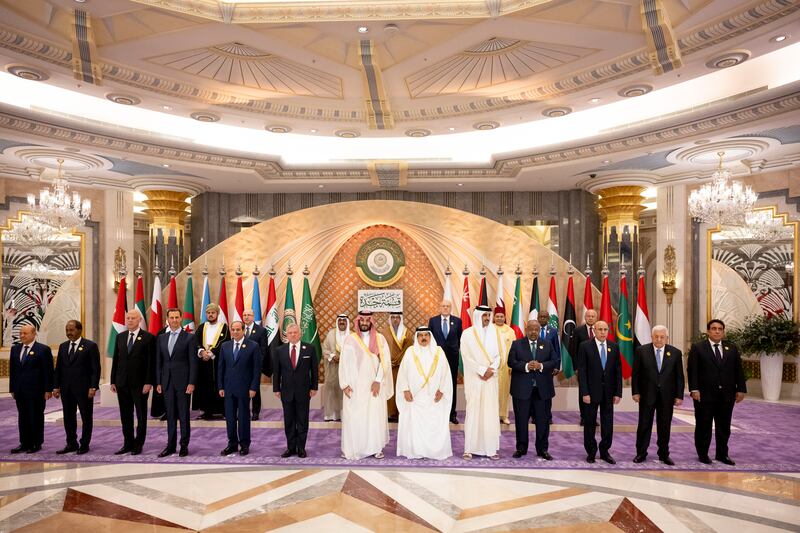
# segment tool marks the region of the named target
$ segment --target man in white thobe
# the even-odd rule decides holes
[[[342,426],[341,446],[343,456],[347,459],[360,459],[371,455],[378,459],[384,458],[383,450],[389,439],[387,415],[387,401],[393,394],[393,386],[389,346],[384,336],[377,332],[371,312],[361,311],[355,321],[356,331],[345,340],[342,349],[339,366],[339,385],[343,391]]]
[[[491,309],[487,306],[477,306],[473,314],[473,326],[464,331],[461,338],[461,348],[464,370],[464,392],[466,401],[465,438],[464,459],[471,459],[473,454],[487,456],[494,460],[499,459],[500,422],[497,415],[499,410],[498,385],[497,373],[501,363],[500,351],[503,346],[498,330],[491,322]]]
[[[322,348],[325,374],[325,384],[323,389],[322,402],[324,413],[324,421],[337,421],[341,420],[342,400],[342,393],[339,383],[339,368],[340,356],[344,342],[351,332],[348,314],[338,314],[336,323],[336,327],[330,330],[325,338]]]
[[[449,366],[443,350],[437,346],[428,327],[418,327],[414,339],[414,345],[408,348],[400,364],[396,386],[397,393],[396,400],[400,415],[398,428],[397,455],[412,459],[423,458],[441,460],[452,456],[452,450],[449,423],[450,404],[453,391]]]

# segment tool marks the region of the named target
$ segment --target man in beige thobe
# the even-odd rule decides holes
[[[509,410],[510,384],[511,371],[507,364],[508,360],[508,354],[512,344],[516,338],[516,334],[512,328],[506,324],[505,310],[501,307],[496,307],[494,311],[494,324],[499,334],[501,346],[499,346],[500,350],[501,362],[498,371],[499,407],[499,417],[501,422],[507,425],[511,423],[508,417]]]
[[[342,399],[342,393],[339,384],[339,363],[343,343],[351,333],[348,314],[338,314],[335,328],[329,331],[322,346],[322,353],[325,378],[322,400],[324,415],[324,421],[341,421]]]
[[[397,382],[398,371],[403,357],[407,349],[413,345],[413,337],[408,331],[404,323],[402,310],[390,313],[388,326],[384,329],[383,334],[387,341],[391,354],[391,362],[393,382]],[[387,405],[389,422],[398,422],[398,411],[396,403],[396,397],[392,396],[388,401]]]

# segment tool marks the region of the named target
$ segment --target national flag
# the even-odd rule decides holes
[[[258,278],[255,276],[253,276],[253,292],[251,302],[251,307],[253,311],[254,315],[254,323],[260,325],[262,321],[262,312],[260,300],[260,292]]]
[[[504,298],[504,290],[503,275],[502,271],[498,273],[498,281],[496,301],[495,307],[499,307],[503,310],[503,314],[506,315],[505,305]]]
[[[192,333],[196,330],[195,321],[194,306],[193,289],[193,284],[192,277],[188,275],[184,300],[184,304],[182,320],[182,328],[186,331]]]
[[[632,375],[633,359],[633,339],[631,319],[628,308],[628,293],[626,276],[622,274],[620,280],[620,294],[618,310],[617,329],[617,341],[620,351],[623,378],[628,378]]]
[[[294,302],[291,276],[287,276],[287,281],[283,317],[280,330],[282,339],[285,339],[285,333],[288,326],[297,323],[296,318],[295,306]]]
[[[486,279],[485,275],[482,275],[481,280],[479,294],[478,302],[478,306],[488,306],[488,299],[487,290]]]
[[[146,330],[147,326],[147,321],[146,319],[143,280],[141,275],[137,275],[135,294],[134,309],[140,312],[141,318],[140,327]]]
[[[528,316],[528,320],[537,320],[540,307],[539,297],[539,293],[538,276],[534,275],[531,297],[530,310]]]
[[[304,276],[303,293],[301,307],[300,328],[301,326],[302,341],[315,347],[317,353],[321,355],[322,351],[312,299],[309,281],[307,276]]]
[[[264,326],[267,331],[268,343],[271,344],[275,338],[279,330],[279,317],[277,307],[274,277],[271,274],[268,288],[268,292],[265,316],[264,321]]]
[[[226,284],[225,276],[222,274],[220,281],[219,304],[220,311],[219,312],[218,319],[221,323],[228,324],[228,306]]]
[[[652,342],[651,331],[651,326],[649,320],[649,315],[646,298],[644,274],[640,274],[638,279],[637,298],[637,305],[634,324],[635,328],[634,347]]]
[[[177,289],[176,280],[174,275],[172,275],[169,282],[168,300],[167,309],[178,308]]]
[[[125,317],[127,308],[126,279],[124,276],[120,280],[117,295],[116,304],[109,333],[107,348],[107,357],[113,357],[115,349],[117,335],[121,332],[126,330],[126,321]]]
[[[236,321],[242,321],[242,317],[244,310],[244,306],[243,285],[242,276],[238,274],[237,280],[234,304],[233,317],[231,322]]]
[[[449,302],[452,307],[452,294],[451,279],[451,275],[449,272],[445,274],[445,279],[443,295],[443,301]]]
[[[208,279],[208,275],[204,275],[203,285],[202,300],[200,314],[201,314],[200,325],[206,321],[206,310],[207,306],[211,303],[210,296],[210,291]]]
[[[569,378],[574,375],[573,356],[570,352],[570,346],[572,346],[572,339],[576,323],[576,314],[575,314],[573,277],[570,275],[568,282],[567,295],[565,306],[562,331],[561,340],[561,366],[565,377]]]
[[[462,323],[462,331],[472,326],[470,314],[470,306],[471,308],[470,297],[469,278],[467,274],[464,279],[460,316]]]
[[[525,327],[522,316],[521,303],[521,276],[518,274],[516,279],[514,295],[514,299],[511,318],[510,322],[510,326],[514,331],[517,339],[522,338]]]
[[[550,282],[549,297],[547,307],[549,318],[548,326],[556,331],[559,331],[559,322],[557,306],[557,301],[555,280],[555,276],[550,276]],[[559,344],[561,340],[557,338]]]
[[[160,279],[159,275],[155,275],[150,309],[150,314],[148,323],[149,327],[148,331],[153,335],[157,335],[164,326],[163,315],[163,308],[161,299],[162,291]]]
[[[593,298],[592,285],[590,276],[586,276],[586,279],[584,293],[584,304],[582,322],[585,323],[585,316],[587,310],[593,310]]]
[[[600,307],[599,320],[606,322],[608,324],[609,330],[607,339],[614,342],[616,339],[614,328],[613,317],[610,301],[610,293],[608,279],[608,274],[603,275],[602,288],[601,303]]]

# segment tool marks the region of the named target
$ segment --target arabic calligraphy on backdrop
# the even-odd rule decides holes
[[[386,312],[403,311],[403,290],[358,290],[358,311]]]

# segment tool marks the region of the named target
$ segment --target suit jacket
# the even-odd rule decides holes
[[[127,386],[134,389],[140,389],[146,384],[153,385],[155,381],[155,336],[141,328],[134,341],[130,353],[128,353],[127,344],[129,333],[127,329],[117,335],[114,352],[110,381],[111,385],[122,386]]]
[[[254,323],[251,327],[251,331],[250,336],[245,339],[256,344],[259,348],[261,365],[260,372],[267,376],[271,376],[272,374],[271,363],[269,355],[269,345],[267,331],[264,327]]]
[[[534,341],[536,360],[543,364],[543,370],[526,372],[525,368],[528,362],[534,359],[527,336],[514,341],[511,345],[508,357],[508,365],[512,370],[510,390],[512,397],[524,400],[530,399],[534,382],[535,382],[541,399],[552,399],[555,395],[552,371],[560,367],[561,361],[559,352],[554,351],[549,343],[538,339]]]
[[[158,336],[156,354],[156,385],[161,385],[163,390],[171,386],[180,391],[185,390],[189,384],[195,385],[197,381],[198,358],[196,354],[196,342],[193,334],[181,329],[170,356],[169,350],[170,332],[163,332]]]
[[[655,351],[653,343],[648,343],[637,348],[634,353],[632,380],[632,395],[641,395],[640,402],[646,405],[652,405],[657,402],[672,403],[674,399],[682,399],[684,394],[684,378],[682,352],[675,347],[668,344],[662,349],[662,367],[659,373]]]
[[[441,326],[442,319],[440,314],[430,318],[428,326],[431,330],[433,336],[438,346],[442,348],[448,359],[458,358],[460,347],[460,341],[462,334],[462,323],[461,319],[453,315],[449,315],[449,328],[447,338],[444,337]]]
[[[559,333],[557,329],[546,325],[546,332],[544,340],[550,344],[554,352],[560,353],[560,344]]]
[[[576,327],[573,332],[572,341],[570,347],[570,353],[573,358],[573,365],[576,370],[580,366],[578,358],[579,356],[579,347],[584,341],[589,340],[588,326],[584,324],[579,327]]]
[[[592,403],[599,403],[612,400],[612,396],[622,397],[622,377],[620,357],[620,352],[617,344],[611,341],[606,340],[606,352],[607,358],[605,370],[603,369],[598,348],[594,338],[583,342],[578,348],[580,365],[578,377],[580,396],[590,395]]]
[[[272,365],[273,373],[272,380],[274,392],[280,392],[282,401],[290,401],[309,397],[309,390],[318,390],[318,368],[319,360],[314,346],[301,342],[296,368],[292,368],[290,356],[290,344],[286,343],[278,347],[274,354]]]
[[[714,355],[711,345],[707,339],[692,345],[688,355],[687,371],[690,391],[699,391],[701,395],[701,401],[708,400],[734,400],[737,392],[747,392],[740,354],[736,346],[726,341],[721,342],[722,363],[718,364]]]
[[[20,362],[20,356],[23,351],[22,343],[16,343],[11,347],[9,360],[10,368],[9,391],[15,394],[43,394],[53,390],[54,373],[52,352],[49,346],[34,341],[24,361]]]
[[[233,351],[235,341],[232,339],[223,343],[218,363],[217,385],[218,389],[224,389],[226,395],[230,394],[242,397],[247,397],[250,390],[255,391],[259,390],[262,363],[261,358],[262,348],[257,342],[253,341],[252,336],[247,339],[243,339],[238,354],[238,358],[234,360]]]
[[[69,355],[70,341],[65,341],[59,346],[54,377],[54,389],[71,390],[83,394],[87,394],[90,388],[99,389],[100,359],[99,349],[96,343],[82,337],[75,350],[75,360],[71,363]]]

